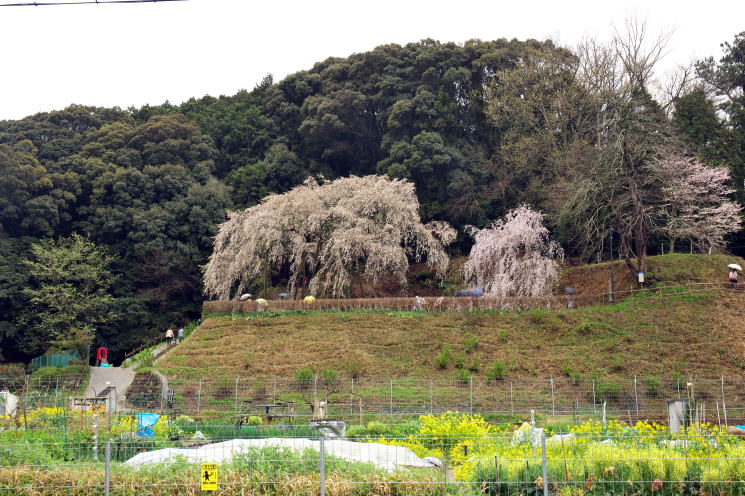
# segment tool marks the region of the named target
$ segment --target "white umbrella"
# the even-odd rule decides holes
[[[742,271],[743,270],[741,266],[737,264],[733,263],[728,265],[728,268],[734,269],[738,271]]]

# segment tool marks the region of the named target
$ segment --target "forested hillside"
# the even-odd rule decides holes
[[[582,241],[585,225],[565,213],[577,185],[592,175],[592,167],[607,161],[613,136],[632,136],[635,151],[647,152],[662,141],[668,148],[729,170],[737,199],[742,203],[745,172],[745,33],[726,46],[724,59],[700,61],[695,78],[665,98],[651,96],[646,79],[628,99],[630,112],[617,122],[603,120],[611,98],[588,85],[585,55],[541,41],[470,41],[461,45],[428,40],[403,46],[386,45],[346,58],[330,58],[275,83],[269,75],[255,89],[217,98],[209,96],[184,102],[123,110],[79,106],[0,123],[0,360],[21,360],[46,352],[69,329],[81,339],[109,346],[116,356],[168,327],[198,316],[202,297],[201,269],[212,250],[212,239],[227,210],[255,205],[268,194],[287,192],[310,176],[336,177],[377,174],[414,181],[423,221],[444,220],[460,230],[459,240],[448,248],[453,255],[467,252],[471,242],[462,229],[467,225],[484,226],[524,201],[545,212],[554,236],[570,255],[598,258],[610,257],[607,245]],[[614,224],[613,212],[606,212],[608,221],[598,228],[597,237],[616,241],[617,251],[628,225]],[[650,231],[649,250],[677,235]],[[739,233],[730,240],[730,249],[740,250]]]

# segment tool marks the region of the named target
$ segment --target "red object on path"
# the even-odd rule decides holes
[[[107,360],[108,351],[106,347],[99,347],[96,352],[96,360],[99,362],[103,362],[101,361]]]

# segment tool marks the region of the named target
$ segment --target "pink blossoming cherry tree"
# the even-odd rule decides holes
[[[471,233],[476,241],[464,266],[464,275],[466,280],[485,290],[486,294],[496,296],[534,296],[550,294],[558,279],[560,262],[563,258],[563,250],[559,244],[550,240],[548,231],[543,224],[544,215],[524,205],[507,213],[504,218],[493,223],[490,227],[482,229],[470,228]]]

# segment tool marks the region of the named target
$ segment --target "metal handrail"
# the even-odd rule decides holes
[[[163,341],[165,339],[162,337],[157,337],[131,350],[124,355],[125,360],[130,358],[138,353],[143,350]]]

